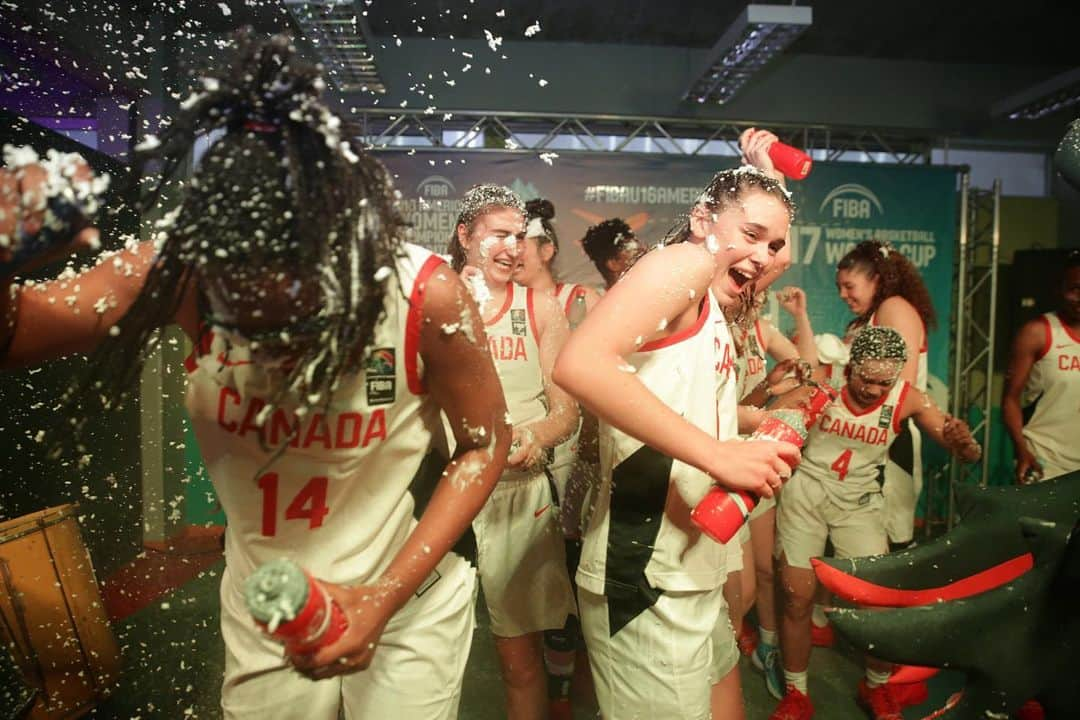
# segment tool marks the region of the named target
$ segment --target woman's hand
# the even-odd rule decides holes
[[[801,460],[800,450],[791,443],[767,440],[733,440],[720,443],[722,450],[717,456],[717,461],[708,474],[719,484],[730,489],[748,490],[762,497],[771,497],[791,475],[793,469]]]
[[[511,447],[507,462],[507,467],[522,470],[527,470],[536,467],[544,457],[546,448],[538,441],[534,432],[526,426],[521,428],[513,427],[512,432]]]
[[[778,137],[770,131],[756,128],[749,128],[740,135],[739,142],[745,164],[753,165],[771,177],[783,177],[776,169],[768,152],[769,148],[773,143],[778,141]]]
[[[790,286],[782,289],[776,293],[777,298],[782,308],[794,317],[798,317],[807,314],[807,301],[805,292],[801,288]]]

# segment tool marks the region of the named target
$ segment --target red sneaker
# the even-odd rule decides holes
[[[925,681],[910,683],[890,683],[888,686],[893,696],[897,701],[901,708],[909,707],[919,705],[927,701],[929,695],[927,685]]]
[[[896,700],[888,685],[883,685],[872,688],[868,686],[864,677],[859,683],[857,698],[858,703],[870,716],[874,720],[903,720],[900,704]]]
[[[748,657],[752,655],[758,644],[758,635],[755,629],[748,623],[744,620],[736,638],[739,650],[742,655]]]
[[[811,637],[813,646],[822,647],[832,647],[835,642],[835,634],[831,622],[821,627],[811,622]]]
[[[1040,703],[1034,700],[1029,700],[1016,711],[1015,716],[1016,720],[1044,720],[1045,716],[1045,712]]]
[[[784,697],[770,716],[768,720],[810,720],[814,714],[813,706],[808,696],[791,685],[787,685]]]

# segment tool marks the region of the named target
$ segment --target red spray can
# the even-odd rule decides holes
[[[691,519],[704,533],[719,543],[728,543],[736,534],[758,503],[758,496],[748,491],[713,487],[695,507],[691,513]],[[756,431],[750,436],[750,440],[768,440],[789,442],[802,449],[810,427],[829,403],[835,398],[835,391],[829,388],[818,386],[811,395],[805,408],[778,410],[769,412]]]
[[[285,645],[290,654],[308,654],[339,639],[349,626],[343,611],[330,597],[325,590],[313,577],[294,562],[286,559],[281,559],[262,564],[244,583],[245,601],[254,619],[271,637]]]
[[[776,141],[769,146],[768,154],[776,169],[791,180],[804,180],[809,174],[812,167],[812,160],[808,154],[795,147]]]

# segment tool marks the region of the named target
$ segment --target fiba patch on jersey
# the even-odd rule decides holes
[[[527,334],[526,327],[526,311],[523,309],[511,309],[510,312],[512,335],[524,336]]]
[[[890,405],[886,405],[882,407],[878,425],[879,428],[888,428],[891,422],[894,411],[894,406]]]
[[[369,406],[389,404],[395,402],[396,392],[396,361],[395,348],[374,348],[368,356],[365,374],[367,394],[367,402]]]

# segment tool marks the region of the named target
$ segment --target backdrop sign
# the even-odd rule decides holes
[[[525,200],[540,196],[551,200],[556,208],[555,225],[561,241],[556,270],[562,280],[602,286],[599,276],[580,248],[580,240],[588,226],[606,218],[623,217],[646,243],[654,243],[687,212],[715,171],[735,165],[732,158],[659,155],[571,154],[556,157],[528,154],[438,153],[408,154],[394,151],[377,154],[394,174],[408,219],[414,227],[414,242],[444,253],[458,214],[460,198],[469,187],[482,181],[511,186]],[[952,299],[952,276],[957,223],[957,174],[954,168],[836,163],[820,162],[805,181],[791,183],[798,210],[792,234],[794,266],[777,284],[801,286],[807,293],[814,330],[842,335],[851,314],[836,294],[835,264],[854,244],[865,239],[886,239],[918,267],[932,295],[940,323],[930,336],[929,368],[939,389],[948,375],[948,322]]]

